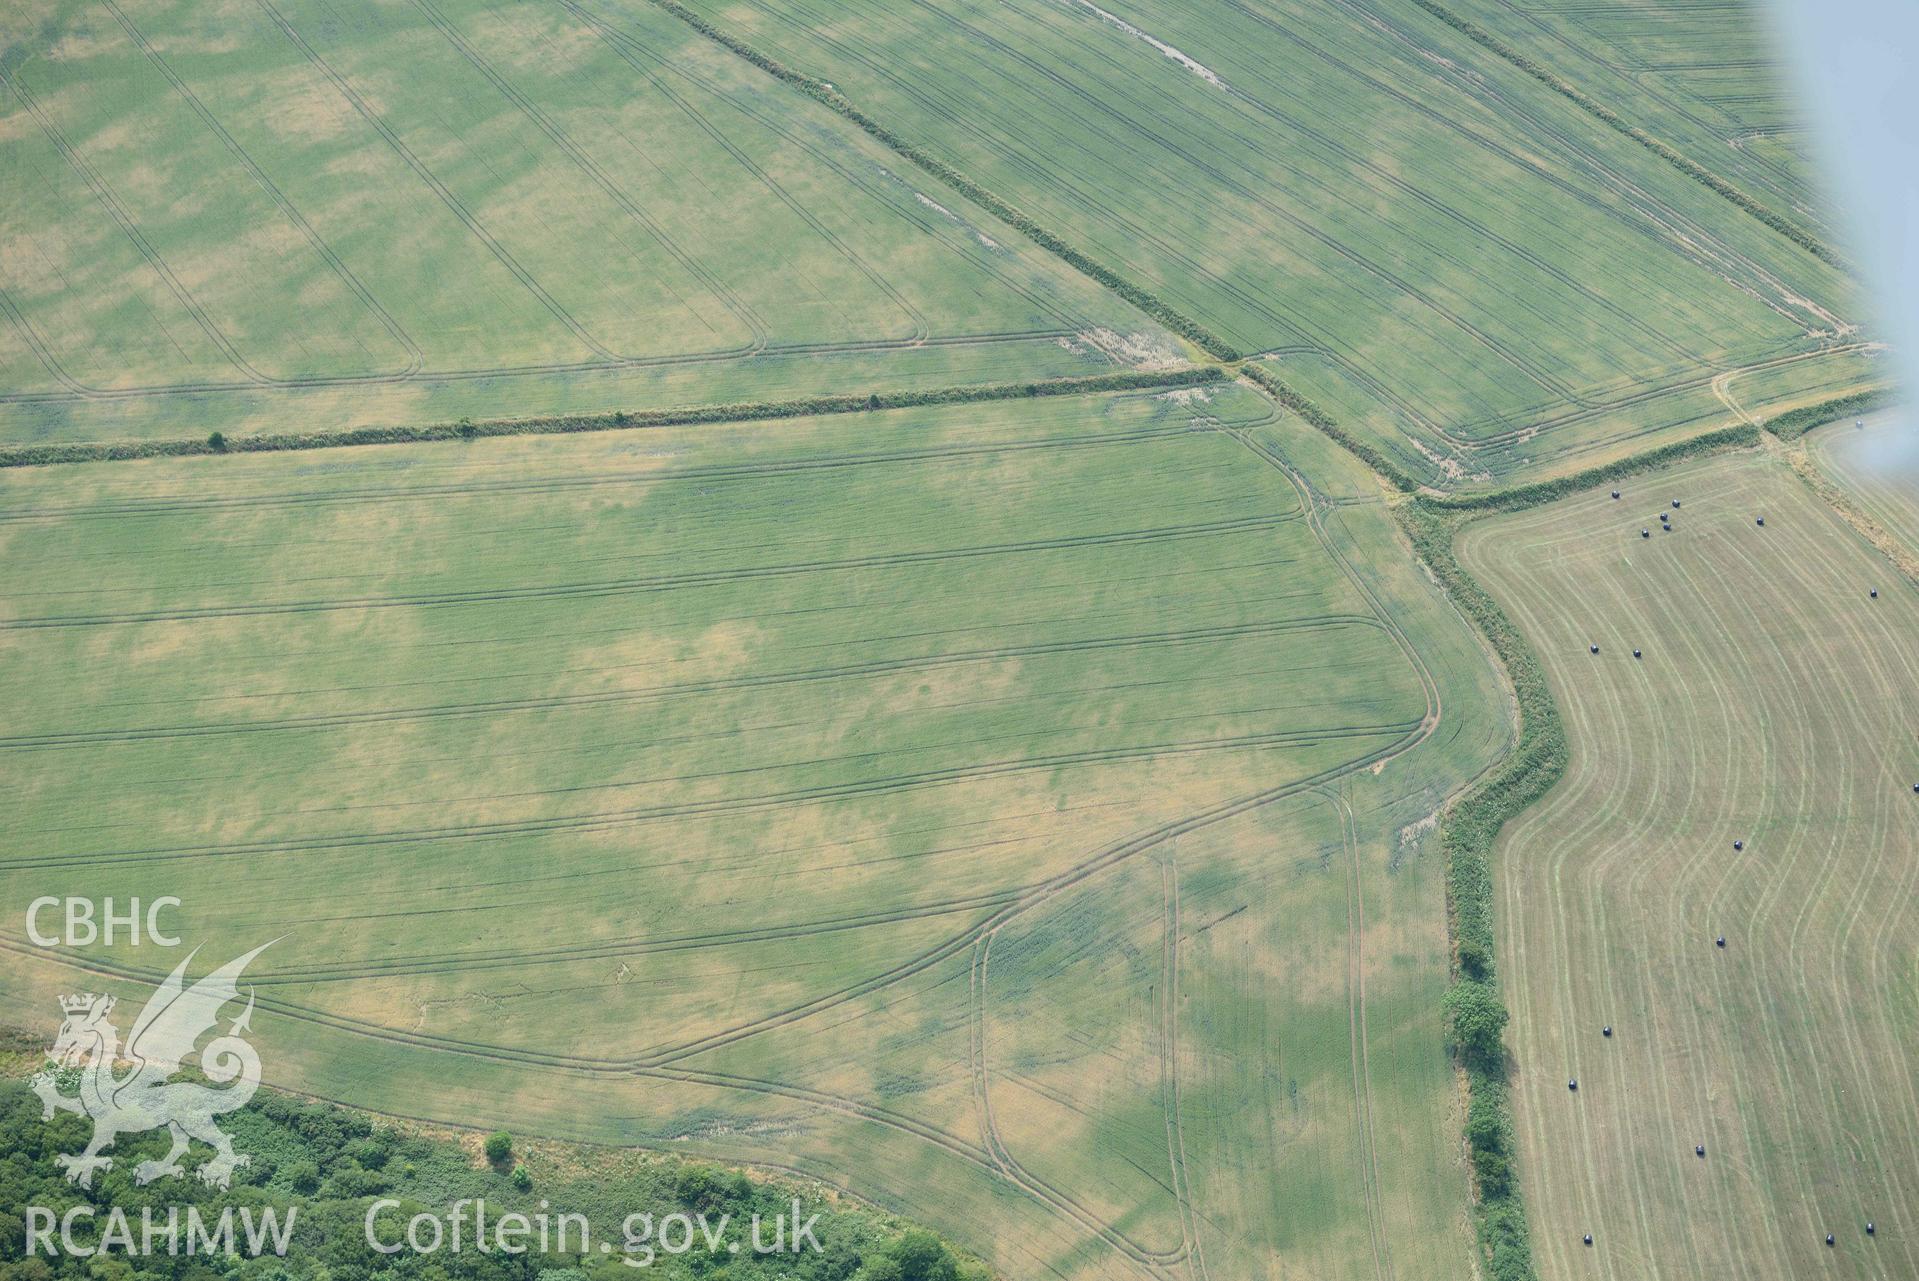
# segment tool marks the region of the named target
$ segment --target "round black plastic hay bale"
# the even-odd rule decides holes
[[[1600,652],[1599,647],[1596,643],[1590,646],[1590,652],[1595,655]]]
[[[1578,1084],[1576,1077],[1572,1079],[1569,1079],[1568,1086],[1569,1091],[1577,1092]]]
[[[1759,517],[1755,519],[1757,526],[1763,527],[1765,523],[1765,519],[1763,517]]]
[[[1726,937],[1722,935],[1717,937],[1716,942],[1716,946],[1722,949],[1726,947]]]
[[[1641,650],[1635,648],[1633,652],[1633,656],[1636,660],[1642,657]]]
[[[1611,496],[1615,501],[1621,497],[1621,493],[1618,489],[1611,490]]]
[[[1875,588],[1870,590],[1870,597],[1873,599],[1877,599],[1878,595],[1878,590]]]
[[[1681,505],[1681,500],[1675,499],[1672,502],[1672,507],[1677,510]]]
[[[1589,1247],[1593,1245],[1593,1238],[1591,1234],[1585,1234],[1583,1239],[1584,1244]]]
[[[1602,1036],[1609,1038],[1612,1036],[1613,1032],[1611,1025],[1605,1025],[1602,1029]]]
[[[1868,1221],[1865,1226],[1865,1231],[1868,1236],[1872,1236],[1876,1234],[1876,1228],[1874,1222]]]
[[[1650,529],[1642,529],[1642,538],[1650,538]]]
[[[1743,840],[1735,840],[1733,843],[1733,848],[1737,851],[1743,850]]]
[[[1706,1155],[1704,1145],[1696,1145],[1695,1150],[1697,1156],[1702,1158]]]
[[[1826,1234],[1825,1242],[1828,1247],[1832,1247],[1836,1244],[1834,1234]]]

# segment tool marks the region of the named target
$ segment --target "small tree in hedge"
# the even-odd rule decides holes
[[[1492,959],[1489,951],[1483,943],[1473,939],[1463,939],[1458,946],[1458,958],[1461,971],[1469,978],[1476,980],[1485,980],[1490,977],[1492,968]]]
[[[483,1148],[486,1159],[497,1165],[508,1159],[512,1152],[513,1141],[511,1135],[503,1130],[489,1135],[484,1142]]]
[[[1493,987],[1485,982],[1466,979],[1453,985],[1444,998],[1444,1009],[1451,1037],[1469,1062],[1486,1069],[1494,1068],[1503,1061],[1502,1034],[1509,1016]]]

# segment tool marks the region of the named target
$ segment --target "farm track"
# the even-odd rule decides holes
[[[1080,548],[1169,542],[1272,528],[1300,518],[1297,512],[1181,525],[953,548],[882,554],[823,561],[741,567],[561,584],[349,598],[324,598],[252,605],[232,604],[107,614],[28,617],[0,621],[0,631],[92,627],[374,609],[425,607],[642,594],[820,573],[910,566],[976,558]]]
[[[1032,1176],[1007,1152],[992,1121],[991,1098],[987,1072],[985,1005],[991,943],[1005,923],[1069,888],[1047,884],[890,912],[819,921],[805,926],[763,928],[701,936],[699,934],[556,949],[533,959],[565,959],[723,946],[766,939],[805,937],[814,932],[822,934],[981,910],[989,915],[964,933],[908,963],[913,967],[893,971],[807,1004],[776,1013],[763,1020],[676,1045],[661,1046],[624,1061],[604,1061],[538,1055],[536,1053],[427,1037],[408,1041],[438,1050],[500,1059],[503,1062],[528,1063],[558,1071],[611,1071],[677,1082],[722,1086],[734,1090],[795,1099],[916,1137],[982,1169],[995,1170],[1024,1195],[1051,1213],[1085,1228],[1149,1275],[1170,1276],[1173,1264],[1188,1263],[1189,1273],[1203,1279],[1206,1275],[1184,1156],[1178,1102],[1178,938],[1180,908],[1176,848],[1165,857],[1167,927],[1163,968],[1162,1052],[1165,1054],[1162,1080],[1166,1082],[1168,1139],[1173,1193],[1182,1216],[1182,1245],[1170,1251],[1148,1250],[1121,1230],[1086,1209],[1066,1192]],[[976,1103],[982,1133],[978,1145],[879,1105],[811,1089],[787,1082],[699,1070],[682,1066],[688,1060],[756,1035],[812,1018],[822,1011],[860,999],[972,948],[975,1040],[973,1044]],[[746,688],[760,683],[777,684],[1040,653],[1052,653],[1106,645],[1181,643],[1217,636],[1342,625],[1373,626],[1390,632],[1410,658],[1428,690],[1429,713],[1419,722],[1377,727],[1353,727],[1354,734],[1406,730],[1411,740],[1387,752],[1391,756],[1414,746],[1432,732],[1440,720],[1437,687],[1416,651],[1383,611],[1378,617],[1339,616],[1134,637],[1108,637],[1056,646],[1015,647],[1006,651],[979,651],[779,674],[735,682],[692,683],[643,691],[615,691],[601,694],[390,709],[334,717],[281,718],[269,721],[151,727],[126,731],[80,731],[68,734],[0,738],[0,751],[159,738],[306,729],[375,722],[465,715],[675,696],[726,688]],[[1381,1279],[1392,1276],[1390,1244],[1386,1239],[1379,1205],[1378,1161],[1372,1126],[1370,1083],[1365,1044],[1364,957],[1365,910],[1350,810],[1331,784],[1360,768],[1360,764],[1340,767],[1313,787],[1341,809],[1343,846],[1349,867],[1347,978],[1352,1021],[1353,1085],[1365,1174],[1362,1191],[1368,1206],[1368,1224],[1374,1272]],[[287,602],[286,604],[240,610],[238,607],[207,607],[206,611],[22,619],[0,624],[0,627],[106,626],[160,620],[250,616],[256,613],[306,612],[332,609],[382,608],[395,605],[443,605],[493,599],[528,599],[512,588],[505,595],[447,594],[420,598],[373,598],[359,601]],[[1723,370],[1717,375],[1641,391],[1614,402],[1592,402],[1580,399],[1567,388],[1546,386],[1578,408],[1551,423],[1550,426],[1588,419],[1618,406],[1709,384],[1739,413],[1736,403],[1726,391],[1735,375],[1868,345],[1795,353],[1759,364]],[[422,957],[394,962],[404,968],[350,973],[345,967],[319,967],[301,974],[263,975],[263,986],[296,982],[327,982],[388,973],[442,972],[443,970],[491,968],[528,959],[526,954],[469,955],[461,957]],[[1376,607],[1379,605],[1361,579],[1327,538],[1320,519],[1334,506],[1313,491],[1282,459],[1244,433],[1229,432],[1264,462],[1286,473],[1303,498],[1302,514],[1331,556]],[[309,1018],[337,1029],[382,1040],[418,1036],[373,1024],[361,1024],[289,1002],[262,1002],[262,1006],[294,1018]],[[1803,907],[1788,932],[1798,958],[1800,994],[1809,1002],[1844,995],[1819,986],[1808,976],[1800,939],[1809,909]],[[875,561],[825,563],[736,571],[743,576],[759,576],[762,573],[803,573],[852,567],[867,568]],[[625,587],[609,584],[556,585],[555,595],[603,595],[600,589],[661,590],[655,586],[632,586],[653,580],[628,580]],[[1079,542],[1006,545],[950,551],[947,555],[979,555],[1077,545]],[[1509,443],[1540,424],[1508,430],[1502,436],[1469,442],[1464,448],[1485,449],[1496,443]],[[1173,839],[1160,833],[1151,843],[1086,872],[1086,878]],[[1850,923],[1845,927],[1848,938],[1867,902],[1864,888],[1855,888]],[[1849,1042],[1843,1048],[1856,1071],[1867,1062],[1864,1043]],[[565,9],[593,26],[597,22],[568,0],[560,0]],[[1875,935],[1884,936],[1893,928],[1893,913],[1883,914]],[[1168,530],[1131,531],[1135,535],[1190,536]],[[432,16],[429,0],[413,0],[438,26],[442,20]],[[614,356],[613,364],[596,363],[595,368],[624,367],[633,362]],[[1833,870],[1828,868],[1818,882],[1821,890],[1829,889]],[[0,946],[24,953],[15,939],[0,939]],[[1820,1080],[1811,1094],[1832,1093],[1830,1084]],[[705,585],[699,574],[684,575],[689,585]],[[120,976],[149,980],[155,976],[128,971]],[[0,863],[0,866],[58,866],[44,863]],[[1714,898],[1731,892],[1730,882],[1722,882]],[[1169,750],[1209,750],[1204,746],[1180,745]],[[1265,797],[1250,804],[1264,806],[1278,796],[1262,794]],[[346,501],[387,501],[388,495]],[[1256,518],[1273,524],[1293,517]],[[629,63],[641,71],[640,65],[628,54],[621,54]],[[192,510],[193,504],[178,509],[146,508],[157,513],[163,510]],[[1332,352],[1315,346],[1315,351],[1337,360]],[[923,323],[921,336],[904,345],[923,345]],[[1768,902],[1768,911],[1784,909],[1775,902]],[[624,482],[588,479],[585,484]],[[1232,740],[1230,745],[1242,746],[1253,740]],[[611,43],[618,33],[600,32]],[[1909,876],[1905,893],[1910,899],[1912,884]],[[915,563],[887,558],[884,563]],[[1171,527],[1185,532],[1201,527]],[[1622,310],[1615,309],[1621,319],[1630,319]],[[1790,1075],[1791,1064],[1778,1065]],[[717,581],[734,581],[732,573]],[[1885,1125],[1882,1117],[1874,1117],[1876,1125]],[[861,465],[841,462],[816,465]],[[1776,1237],[1777,1224],[1767,1225]],[[87,856],[85,861],[96,861],[100,856]],[[680,102],[661,84],[666,95]],[[1386,756],[1369,758],[1374,764]],[[738,353],[714,358],[736,358]],[[1053,767],[1035,762],[1031,767]],[[1016,335],[1014,341],[1034,335]],[[1704,1262],[1695,1256],[1694,1267]],[[999,762],[984,768],[1000,768]],[[411,496],[397,495],[402,502]],[[1812,1189],[1806,1188],[1805,1195],[1812,1196]]]
[[[1532,111],[1526,118],[1565,152],[1576,173],[1586,175],[1606,190],[1624,193],[1660,240],[1709,268],[1799,326],[1806,318],[1792,309],[1802,301],[1770,274],[1711,231],[1632,182],[1597,155],[1589,144]],[[1714,373],[1727,367],[1714,358],[1687,361],[1701,372],[1651,382],[1641,375],[1637,391],[1623,381],[1623,396],[1548,386],[1568,410],[1555,414],[1548,404],[1522,414],[1507,411],[1514,424],[1480,441],[1457,430],[1429,430],[1431,437],[1466,456],[1510,447],[1547,430],[1708,385]],[[856,63],[923,109],[941,116],[946,110],[942,103],[892,71],[879,56],[862,51],[859,37],[825,34],[836,29],[800,0],[788,5],[754,4],[766,17]],[[1003,41],[966,22],[948,18],[974,40],[1031,70],[1097,113],[1115,111]],[[1129,235],[1180,262],[1178,251],[1093,192],[1073,186],[1069,198],[1126,229]],[[1357,0],[1341,0],[1358,23],[1389,32],[1418,56],[1425,47],[1402,27]],[[1530,156],[1506,157],[1556,186],[1587,201],[1595,199],[1588,187],[1552,172]],[[1358,373],[1350,361],[1291,322],[1267,310],[1268,319],[1299,337],[1304,345]],[[1497,113],[1516,108],[1470,77],[1455,73],[1450,81]],[[1735,368],[1749,369],[1825,353],[1824,345],[1814,352],[1789,351]],[[1346,62],[1285,31],[1289,37],[1332,66],[1357,75]],[[1064,188],[1068,178],[1056,167],[1046,173],[1028,173],[1032,181]],[[1497,146],[1496,141],[1480,137],[1463,124],[1447,120],[1434,123],[1468,134],[1478,146]],[[1633,431],[1627,440],[1656,435],[1672,424],[1656,423]],[[1398,397],[1392,398],[1414,421],[1437,427]],[[1270,28],[1272,19],[1239,5],[1239,13]],[[1829,313],[1816,308],[1815,324],[1844,325]],[[1159,143],[1192,163],[1202,163],[1161,137]],[[946,17],[926,0],[916,0],[920,9],[937,17]],[[1187,261],[1185,270],[1208,276],[1199,264]],[[1433,119],[1430,108],[1407,102],[1426,118]],[[1128,117],[1119,122],[1126,128],[1146,127]],[[1583,447],[1582,453],[1617,443],[1609,441]],[[1608,217],[1623,215],[1606,205]],[[1230,293],[1230,282],[1214,281]],[[1241,299],[1257,309],[1257,300]]]
[[[762,317],[684,248],[620,185],[613,180],[538,104],[522,93],[448,21],[431,0],[410,0],[411,7],[484,79],[606,196],[638,225],[752,333],[754,350],[764,350],[769,336]],[[904,300],[869,273],[869,277],[913,317],[912,339],[923,339],[927,334],[924,318],[907,308]],[[792,208],[791,197],[753,165],[747,168]],[[704,126],[706,122],[677,97],[670,97],[677,107]],[[803,217],[841,251],[846,252],[816,221],[802,213]],[[743,154],[728,146],[735,159],[746,164]],[[865,271],[865,263],[854,260]]]
[[[970,41],[987,48],[1063,92],[1120,132],[1106,136],[1124,155],[1138,152],[1121,134],[1139,134],[1163,152],[1175,154],[1223,190],[1260,209],[1432,311],[1438,318],[1468,334],[1550,393],[1570,399],[1573,394],[1550,373],[1444,305],[1383,264],[1365,256],[1220,167],[1175,142],[1171,132],[1158,132],[1074,85],[1051,67],[973,24],[957,18],[924,0],[914,0],[915,7],[931,14],[949,28],[964,32]],[[1144,233],[1137,220],[1125,218],[1112,203],[1100,200],[1082,186],[1072,189],[1073,199],[1128,227],[1132,235]],[[1303,183],[1316,182],[1312,176],[1273,153],[1266,158],[1291,172],[1293,178]],[[1065,178],[1056,172],[1042,184],[1065,188]],[[1287,330],[1306,336],[1297,326],[1287,321]],[[1159,246],[1166,246],[1162,238],[1142,236]],[[827,28],[823,24],[810,27],[814,33]],[[1015,160],[1013,154],[1001,151],[1004,159]],[[872,59],[860,59],[871,68]],[[897,86],[899,78],[888,76]]]
[[[1362,869],[1351,808],[1344,796],[1331,786],[1319,790],[1339,818],[1343,860],[1346,864],[1347,920],[1346,974],[1356,1134],[1375,1281],[1392,1281],[1391,1247],[1385,1233],[1375,1129],[1365,995],[1365,906]]]
[[[253,158],[178,76],[121,8],[113,6],[116,18],[190,109],[254,179],[360,302],[372,309],[409,357],[404,368],[379,372],[270,377],[251,367],[179,283],[97,175],[65,141],[25,88],[6,77],[70,163],[90,184],[129,238],[246,378],[240,381],[207,380],[115,387],[91,386],[72,376],[18,306],[0,290],[0,308],[65,391],[0,391],[0,405],[105,402],[250,391],[445,384],[504,378],[600,373],[730,362],[757,356],[802,356],[1067,340],[1079,331],[1057,305],[1016,280],[990,258],[983,264],[1002,285],[1058,319],[1058,327],[934,335],[918,309],[698,111],[634,56],[640,45],[584,10],[563,0],[561,4],[591,28],[612,52],[640,74],[848,261],[912,320],[910,334],[880,339],[773,342],[753,317],[753,340],[746,345],[704,352],[663,355],[617,354],[594,341],[516,260],[505,263],[527,289],[575,332],[593,354],[587,359],[518,364],[429,368],[415,341],[398,325]],[[421,14],[571,162],[724,301],[733,297],[720,281],[683,250],[534,102],[518,91],[429,4]],[[512,258],[390,130],[384,130],[347,83],[268,0],[259,1],[284,37],[317,67],[384,142],[453,210],[482,242]],[[878,189],[782,122],[742,102],[737,108],[882,202]],[[689,69],[668,69],[707,93],[721,90]],[[886,204],[924,229],[933,224]]]
[[[303,56],[343,96],[360,118],[439,200],[500,265],[506,269],[581,345],[609,364],[628,365],[636,358],[616,353],[599,342],[482,223],[463,202],[406,143],[354,87],[351,82],[314,48],[271,0],[255,1]],[[729,355],[763,352],[767,334],[760,318],[722,291],[712,295],[752,336],[748,343],[728,350]],[[677,259],[681,251],[670,244],[663,244]],[[694,277],[706,283],[705,277],[697,270]]]
[[[950,348],[1056,342],[1079,337],[1073,329],[1037,329],[1004,332],[890,339],[771,344],[762,349],[452,369],[430,369],[408,374],[314,376],[279,380],[274,386],[279,389],[310,390],[330,388],[441,384],[566,374],[614,374],[624,371],[726,363],[756,356],[782,357],[874,353],[931,348]],[[227,382],[180,383],[124,388],[88,388],[63,375],[72,389],[68,392],[0,392],[0,403],[110,402],[152,397],[189,396],[261,390],[262,384]],[[15,305],[0,292],[0,303],[26,332],[32,349],[52,355],[42,339],[28,326]]]
[[[1177,837],[1307,792],[1401,754],[1429,738],[1440,720],[1436,685],[1422,658],[1335,545],[1321,519],[1338,507],[1317,495],[1286,464],[1236,427],[1223,427],[1262,464],[1282,470],[1301,498],[1302,509],[1286,516],[1217,523],[1259,529],[1305,517],[1316,538],[1365,598],[1374,616],[1331,616],[1178,631],[1162,635],[1104,637],[1078,644],[1186,643],[1225,635],[1354,625],[1383,630],[1393,637],[1421,683],[1427,710],[1417,720],[1334,732],[1391,739],[1336,766],[1226,801],[1110,845],[1036,885],[861,917],[751,930],[732,937],[675,936],[578,945],[551,959],[620,954],[626,950],[708,948],[775,937],[802,937],[918,919],[976,912],[978,920],[898,964],[845,987],[727,1029],[608,1061],[473,1043],[354,1020],[276,996],[273,989],[299,982],[330,983],[355,976],[347,966],[263,976],[262,1009],[375,1039],[547,1070],[682,1081],[799,1101],[896,1130],[1003,1178],[1046,1212],[1103,1241],[1144,1275],[1169,1278],[1182,1262],[1191,1276],[1206,1278],[1178,1111],[1177,994],[1167,990],[1162,1037],[1168,1093],[1168,1153],[1184,1228],[1182,1243],[1168,1251],[1149,1250],[1013,1160],[990,1126],[978,1146],[881,1106],[775,1080],[700,1070],[694,1061],[729,1045],[795,1024],[884,990],[974,949],[982,964],[997,930],[1124,861],[1164,848]],[[526,958],[497,949],[495,955],[409,958],[390,967],[360,967],[366,975],[514,963]],[[1177,966],[1177,886],[1171,884],[1166,965]],[[1173,751],[1284,741],[1295,736],[1283,734],[1201,744],[1172,744]],[[966,770],[1057,768],[1057,762],[1029,760],[986,763]],[[100,971],[151,982],[158,975],[117,967]],[[919,785],[930,777],[873,781],[862,786]],[[424,833],[369,833],[377,841],[419,839]],[[498,835],[513,824],[461,830],[461,835]],[[842,789],[809,789],[791,799],[812,800]],[[0,947],[27,952],[20,940],[0,936]],[[580,816],[563,824],[605,821],[606,816]],[[744,804],[764,804],[789,798],[745,798]],[[218,853],[246,853],[250,847],[235,845]],[[1124,539],[1163,531],[1125,531]]]
[[[1329,729],[1283,731],[1069,752],[1034,758],[1016,758],[730,798],[491,823],[347,832],[300,838],[269,839],[217,845],[185,845],[0,859],[0,868],[21,869],[228,858],[384,847],[428,841],[466,840],[603,830],[663,819],[756,811],[1076,765],[1177,756],[1235,749],[1317,745],[1337,740],[1373,738],[1405,731],[1407,723],[1386,723]],[[722,778],[781,766],[715,771],[699,778]],[[649,783],[692,781],[682,778],[644,780]]]
[[[928,336],[929,328],[925,316],[852,249],[696,109],[634,56],[631,42],[569,0],[557,0],[564,10],[586,24],[618,58],[643,78],[713,140],[822,239],[832,247],[911,320],[911,341],[920,341]],[[413,0],[430,15],[436,15],[429,0]],[[610,193],[618,189],[603,178]],[[468,53],[468,46],[461,44],[462,54]],[[530,102],[525,110],[538,111]],[[582,156],[581,163],[590,165],[591,161]],[[782,130],[783,135],[791,139],[792,133]],[[444,21],[435,17],[436,24]]]
[[[115,0],[100,0],[116,22],[211,134],[215,135],[265,193],[356,300],[371,314],[407,354],[407,362],[399,377],[419,372],[424,363],[424,355],[412,337],[407,333],[325,241],[300,211],[204,104]]]
[[[353,725],[403,722],[645,702],[717,692],[859,678],[961,665],[1110,649],[1203,643],[1217,640],[1308,631],[1330,631],[1352,626],[1380,629],[1376,619],[1358,615],[1325,615],[1151,633],[1092,637],[1087,639],[917,655],[858,663],[628,689],[517,699],[502,699],[244,721],[202,723],[0,737],[0,751],[9,751],[334,728]]]
[[[0,524],[33,521],[179,515],[199,516],[219,512],[389,502],[412,504],[432,499],[460,499],[501,494],[552,494],[604,488],[642,488],[657,483],[725,481],[880,465],[903,464],[1034,451],[1049,452],[1145,442],[1192,434],[1191,426],[1172,425],[998,442],[813,455],[758,462],[662,467],[629,472],[599,471],[590,474],[532,479],[294,491],[273,494],[224,496],[178,494],[67,506],[15,506],[0,511]]]
[[[1525,106],[1517,97],[1501,96],[1478,77],[1454,70],[1450,79],[1481,101],[1496,102],[1500,114],[1519,117],[1540,134],[1553,140],[1592,166],[1594,180],[1604,188],[1629,193],[1650,218],[1668,227],[1681,245],[1711,245],[1710,260],[1746,274],[1727,278],[1729,283],[1761,281],[1771,294],[1766,303],[1782,316],[1792,317],[1795,304],[1783,284],[1720,236],[1680,210],[1663,201],[1596,156],[1590,146],[1571,133],[1547,120],[1537,109]],[[1369,21],[1390,32],[1413,49],[1421,49],[1420,38],[1394,17],[1365,0],[1337,0],[1342,6],[1366,14]],[[1813,306],[1820,318],[1841,332],[1851,327]]]
[[[905,1115],[866,1102],[773,1080],[678,1067],[686,1058],[789,1025],[892,986],[972,948],[1000,926],[1114,866],[1184,834],[1313,789],[1409,749],[1430,735],[1434,722],[1428,718],[1386,747],[1308,777],[1226,802],[1114,844],[1028,890],[975,925],[868,979],[733,1029],[622,1059],[609,1060],[525,1050],[410,1032],[263,995],[256,1002],[262,1010],[382,1042],[439,1051],[501,1063],[596,1076],[633,1076],[710,1085],[744,1092],[793,1099],[884,1126],[930,1144],[991,1174],[1000,1170],[992,1151]],[[1049,1212],[1082,1224],[1123,1256],[1159,1276],[1163,1267],[1110,1227],[1081,1219],[1082,1211],[1039,1183],[1004,1176],[1022,1193]],[[68,968],[153,984],[162,976],[157,971],[100,959],[82,959],[62,954],[51,959]],[[0,933],[0,949],[48,960],[48,953]]]
[[[275,380],[252,366],[177,276],[95,168],[71,144],[18,76],[0,72],[0,84],[5,84],[26,109],[54,149],[83,182],[126,239],[221,355],[246,377],[242,386],[257,387],[275,385]],[[49,369],[72,389],[83,386],[59,364],[50,362]],[[10,299],[7,304],[8,315],[24,326],[24,315]],[[30,344],[48,360],[51,349],[35,335]]]

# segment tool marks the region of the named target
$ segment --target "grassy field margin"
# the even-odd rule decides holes
[[[1812,429],[1850,414],[1857,414],[1880,408],[1895,401],[1896,396],[1892,388],[1875,388],[1788,411],[1762,422],[1764,429],[1782,441],[1796,441]]]
[[[687,408],[443,423],[408,426],[364,427],[335,432],[283,433],[228,438],[217,432],[207,438],[27,446],[0,449],[0,468],[161,457],[293,451],[355,446],[477,439],[481,437],[540,435],[770,420],[927,406],[1137,390],[1180,389],[1222,381],[1226,374],[1217,366],[1193,366],[1171,371],[1140,371],[1019,383],[978,384],[923,391],[806,397],[772,402],[748,402]]]

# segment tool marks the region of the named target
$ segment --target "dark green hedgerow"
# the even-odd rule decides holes
[[[1702,434],[1653,449],[1618,462],[1591,467],[1559,478],[1475,494],[1421,497],[1423,503],[1438,510],[1483,512],[1513,510],[1538,505],[1579,491],[1606,480],[1616,480],[1658,468],[1678,459],[1727,448],[1759,444],[1759,429],[1749,425],[1738,425]]]
[[[457,423],[358,428],[341,431],[228,437],[216,432],[210,438],[20,446],[0,450],[0,467],[160,457],[306,450],[348,446],[466,440],[492,436],[541,435],[776,419],[924,406],[1136,390],[1170,389],[1218,382],[1226,376],[1218,366],[1194,366],[1171,371],[1119,373],[1021,383],[980,384],[925,391],[824,396],[688,408],[481,421],[461,419]]]
[[[1420,8],[1556,92],[1613,129],[1656,154],[1675,169],[1703,185],[1829,265],[1845,268],[1844,259],[1810,232],[1664,142],[1632,124],[1601,103],[1466,18],[1432,0],[1413,0]]]
[[[1378,449],[1356,438],[1313,401],[1299,393],[1265,368],[1254,362],[1249,362],[1240,369],[1243,375],[1263,388],[1277,401],[1367,464],[1372,470],[1401,492],[1411,493],[1420,489],[1420,483]]]
[[[674,0],[652,0],[658,6],[705,36],[842,116],[906,160],[968,197],[1051,253],[1219,359],[1236,361],[1240,354],[1226,340],[1144,288],[1079,249],[1002,198],[867,115],[829,83],[793,69],[722,30]]]
[[[1512,1128],[1503,1044],[1497,1039],[1507,1014],[1497,994],[1491,856],[1493,844],[1504,823],[1544,795],[1561,776],[1568,756],[1564,731],[1542,668],[1521,634],[1491,596],[1460,565],[1454,551],[1455,536],[1468,515],[1421,498],[1399,508],[1400,521],[1418,553],[1465,614],[1482,630],[1506,669],[1517,696],[1521,729],[1514,751],[1448,810],[1440,834],[1446,862],[1451,931],[1462,969],[1445,1002],[1446,1023],[1466,1073],[1468,1085],[1467,1139],[1477,1190],[1475,1225],[1487,1274],[1495,1281],[1534,1281],[1525,1213],[1512,1156]],[[1491,1025],[1491,1045],[1483,1038]]]
[[[1554,480],[1464,498],[1420,496],[1398,508],[1399,520],[1418,553],[1459,607],[1485,635],[1513,683],[1519,714],[1519,737],[1513,752],[1448,810],[1439,834],[1446,861],[1450,922],[1458,973],[1445,999],[1446,1025],[1468,1080],[1467,1141],[1478,1193],[1476,1227],[1488,1275],[1495,1281],[1534,1281],[1525,1211],[1514,1163],[1506,1053],[1501,1038],[1507,1015],[1497,989],[1492,849],[1504,824],[1544,796],[1563,774],[1569,756],[1566,735],[1543,668],[1519,629],[1457,559],[1454,545],[1461,527],[1479,515],[1540,505],[1594,485],[1649,470],[1687,457],[1758,444],[1758,429],[1742,426],[1697,436],[1620,462]]]
[[[1884,406],[1895,398],[1891,388],[1875,388],[1789,411],[1764,421],[1765,429],[1782,440],[1796,440],[1810,430],[1847,415],[1861,413]]]

